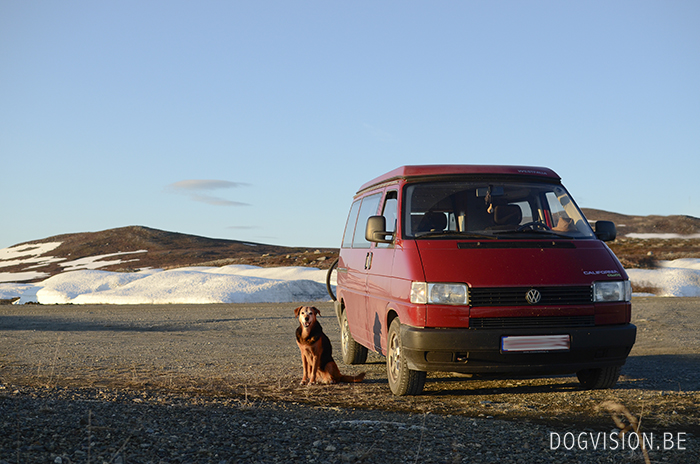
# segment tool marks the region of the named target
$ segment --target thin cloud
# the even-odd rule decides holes
[[[234,182],[222,180],[207,180],[192,179],[180,181],[167,186],[168,190],[181,191],[190,191],[213,190],[242,187],[243,186],[247,186],[250,184],[239,182]]]
[[[247,203],[228,200],[218,197],[211,196],[207,195],[197,194],[191,194],[190,198],[194,201],[200,202],[216,206],[251,206]]]
[[[189,196],[192,201],[194,201],[216,206],[250,206],[250,204],[242,202],[234,201],[223,198],[202,193],[200,192],[236,188],[250,185],[249,184],[240,182],[234,182],[222,180],[211,180],[191,179],[176,182],[168,185],[165,190],[175,193],[184,194]]]

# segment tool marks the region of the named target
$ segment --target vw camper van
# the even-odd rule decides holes
[[[347,364],[365,363],[369,349],[386,357],[388,384],[395,395],[421,394],[428,370],[482,375],[515,376],[575,374],[584,388],[609,388],[614,386],[636,338],[636,327],[631,324],[631,287],[627,274],[605,241],[614,240],[617,232],[612,222],[598,221],[593,229],[553,170],[540,167],[467,165],[401,166],[361,186],[351,204],[338,258],[335,309],[340,324],[342,359]]]

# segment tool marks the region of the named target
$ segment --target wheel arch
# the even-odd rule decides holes
[[[386,324],[383,336],[384,339],[382,341],[384,346],[384,350],[383,355],[386,355],[386,351],[388,350],[388,339],[389,329],[393,321],[398,318],[400,324],[401,322],[398,311],[390,307],[386,310],[386,318],[385,316]],[[380,347],[380,352],[382,351]]]
[[[343,298],[339,296],[337,300],[333,301],[335,313],[339,323],[340,323],[342,314],[345,310],[346,307]]]
[[[390,308],[387,309],[386,318],[386,323],[387,331],[394,319],[399,318],[398,312],[394,309],[390,307]]]

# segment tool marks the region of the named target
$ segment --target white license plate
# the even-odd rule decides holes
[[[570,349],[570,335],[541,335],[539,336],[504,336],[501,340],[501,347],[503,352],[518,352],[541,351],[565,351]]]

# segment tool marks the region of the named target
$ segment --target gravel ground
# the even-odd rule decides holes
[[[199,396],[150,394],[142,392],[65,388],[45,389],[23,387],[13,391],[4,391],[0,397],[0,457],[0,463],[237,463],[407,463],[535,463],[546,462],[625,463],[644,462],[644,456],[635,437],[620,440],[610,429],[554,430],[550,427],[526,422],[513,422],[445,415],[396,413],[392,412],[316,407],[284,402],[249,401],[244,398],[208,398]],[[691,435],[664,436],[660,434],[646,437],[652,441],[651,462],[698,463],[697,442]]]
[[[367,379],[363,384],[299,387],[301,368],[293,336],[292,305],[114,306],[0,306],[0,463],[188,463],[349,462],[380,463],[429,462],[529,463],[550,462],[611,463],[646,462],[635,437],[629,434],[622,445],[610,414],[602,407],[607,400],[623,404],[637,417],[642,417],[641,429],[650,445],[649,462],[700,463],[700,341],[697,315],[700,299],[641,298],[632,303],[639,336],[616,390],[583,391],[571,377],[532,379],[472,379],[446,374],[430,374],[424,396],[395,398],[387,390],[383,359],[373,354],[365,366],[339,366],[351,375],[367,369]],[[339,333],[329,305],[322,305],[324,327],[337,347]]]

